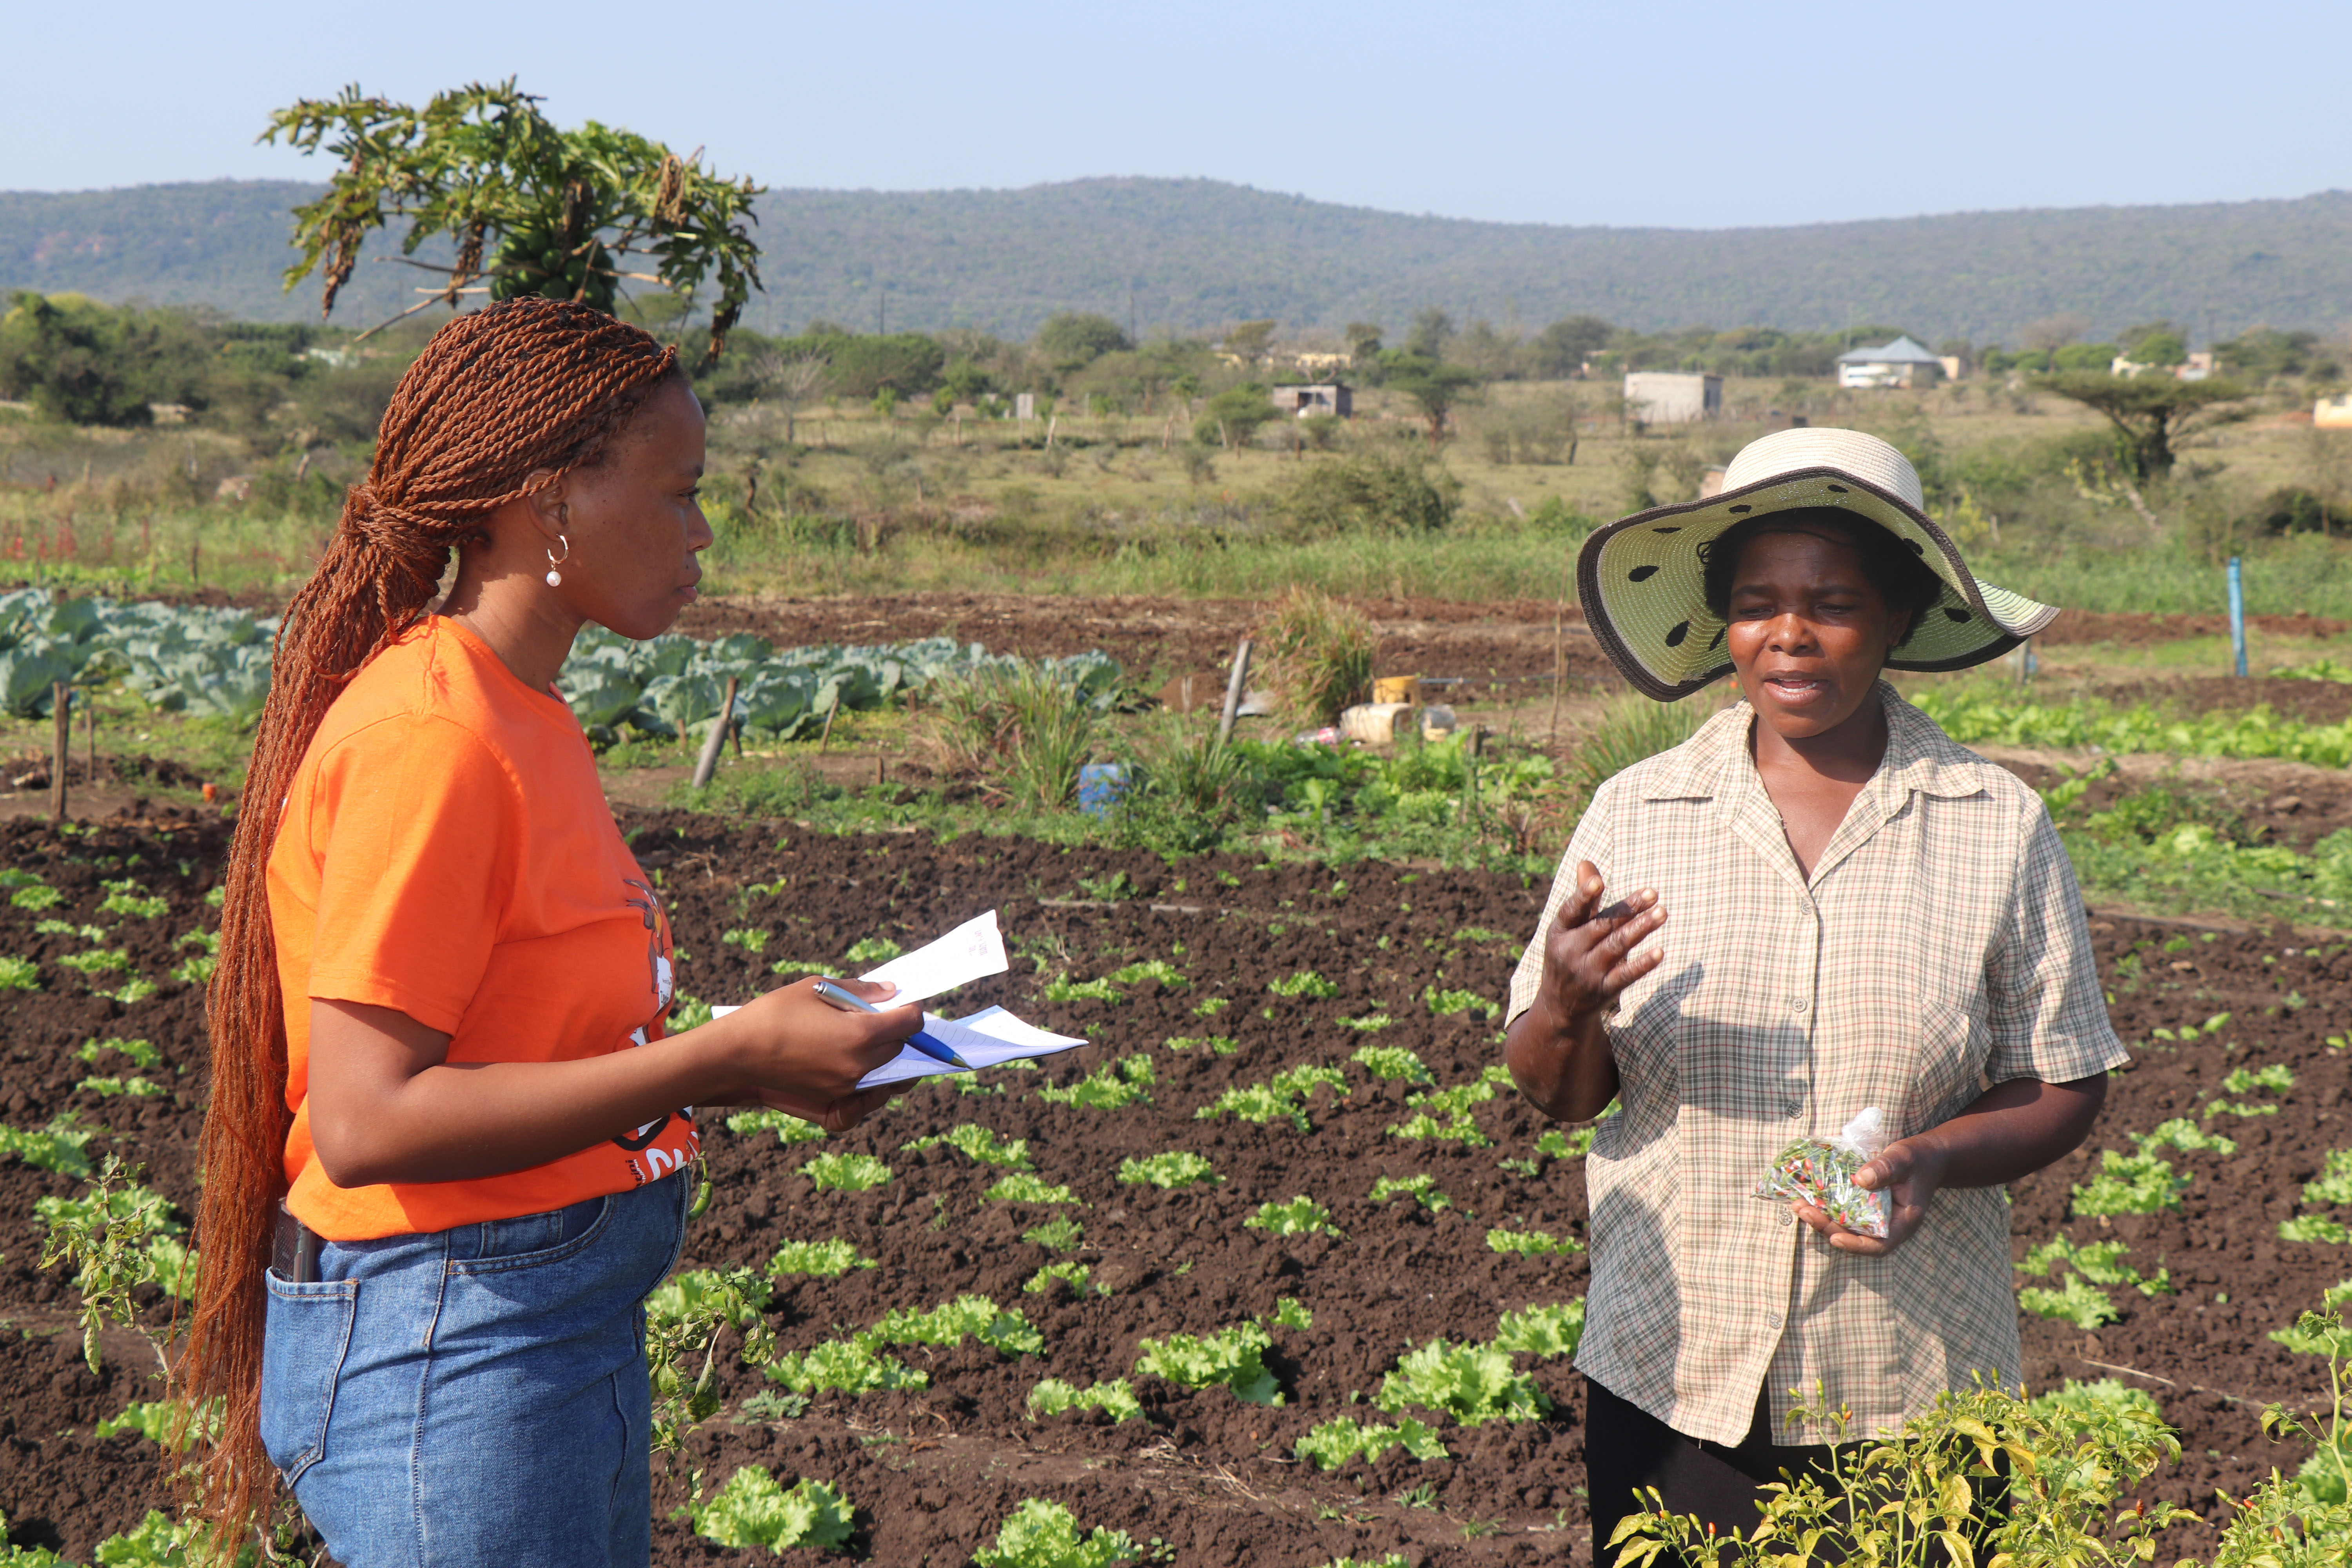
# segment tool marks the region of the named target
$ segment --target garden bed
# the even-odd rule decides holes
[[[787,1357],[972,1294],[1024,1318],[1035,1352],[866,1340],[926,1387],[798,1395],[720,1347],[723,1410],[690,1437],[686,1463],[658,1488],[662,1513],[683,1502],[688,1468],[715,1489],[744,1464],[832,1482],[856,1505],[854,1548],[878,1562],[961,1563],[1025,1497],[1058,1500],[1083,1522],[1166,1543],[1177,1563],[1308,1564],[1398,1552],[1429,1565],[1585,1556],[1580,1386],[1565,1354],[1518,1352],[1512,1363],[1553,1406],[1542,1418],[1468,1426],[1420,1407],[1450,1458],[1303,1463],[1294,1445],[1334,1419],[1396,1423],[1374,1403],[1402,1353],[1435,1340],[1492,1342],[1507,1314],[1578,1300],[1587,1287],[1580,1252],[1496,1251],[1490,1230],[1583,1241],[1582,1162],[1504,1086],[1478,1099],[1499,1026],[1477,1002],[1496,1002],[1545,889],[1519,878],[1372,864],[1268,867],[970,837],[942,847],[920,833],[838,838],[669,813],[627,818],[674,905],[685,993],[724,1003],[775,983],[778,963],[840,963],[854,942],[879,934],[909,945],[993,905],[1016,952],[1013,973],[955,997],[951,1012],[998,1002],[1096,1047],[976,1087],[925,1086],[845,1138],[793,1143],[706,1115],[715,1199],[689,1238],[683,1268],[767,1267],[787,1243],[843,1241],[875,1267],[776,1277],[766,1314]],[[2329,1151],[2352,1144],[2345,1053],[2325,1043],[2352,1008],[2352,954],[2287,933],[2238,936],[2114,919],[2096,930],[2117,1024],[2139,1056],[2117,1080],[2092,1148],[2123,1152],[2178,1117],[2209,1135],[2162,1153],[2187,1186],[2163,1212],[2069,1218],[2070,1191],[2101,1166],[2094,1152],[2016,1187],[2017,1258],[2063,1231],[2076,1247],[2122,1240],[2130,1270],[2168,1274],[2172,1294],[2075,1284],[2078,1313],[2095,1289],[2114,1320],[2091,1327],[2029,1315],[2026,1376],[2038,1388],[2113,1376],[2156,1395],[2186,1448],[2155,1489],[2218,1520],[2217,1487],[2238,1492],[2303,1457],[2261,1436],[2261,1404],[2318,1394],[2325,1363],[2266,1339],[2352,1270],[2352,1247],[2280,1239],[2281,1221],[2352,1213],[2301,1199]],[[35,960],[42,989],[3,992],[9,1059],[0,1123],[32,1130],[69,1110],[184,1211],[192,1205],[202,1079],[201,995],[171,974],[211,926],[220,826],[169,816],[60,837],[45,824],[0,823],[0,859],[60,893],[46,910],[0,904],[0,953]],[[157,1447],[134,1433],[97,1439],[95,1423],[153,1394],[136,1337],[114,1335],[102,1374],[82,1366],[65,1280],[37,1270],[36,1198],[79,1193],[79,1180],[0,1158],[0,1500],[16,1542],[52,1543],[78,1561],[153,1504]],[[1280,1406],[1138,1371],[1150,1342],[1253,1323]],[[1137,1418],[1085,1411],[1030,1419],[1030,1391],[1049,1377],[1080,1388],[1128,1380]],[[1198,1112],[1296,1068],[1294,1121]],[[1220,1179],[1167,1187],[1119,1181],[1122,1161],[1194,1154]],[[867,1155],[890,1172],[871,1190],[815,1190],[813,1160]],[[664,1518],[655,1557],[666,1564],[745,1559]],[[91,978],[58,962],[95,947],[123,952],[129,967]],[[86,1041],[147,1039],[162,1059],[146,1069]],[[106,1095],[78,1083],[137,1072],[163,1092]],[[164,912],[102,911],[126,878]],[[94,994],[134,973],[158,988],[129,1005]],[[2270,1066],[2293,1074],[2243,1089],[2224,1080]],[[961,1125],[985,1131],[922,1149],[906,1145]],[[1083,1264],[1084,1279],[1039,1277],[1050,1264]],[[1425,1178],[1375,1203],[1373,1186]],[[2171,1554],[2210,1550],[2187,1531]],[[2066,1268],[2020,1282],[2055,1289]]]

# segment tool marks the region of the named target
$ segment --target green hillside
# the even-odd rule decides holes
[[[777,190],[761,204],[767,296],[755,300],[748,324],[780,331],[823,316],[870,331],[885,308],[893,329],[969,325],[1024,335],[1057,309],[1097,310],[1139,323],[1194,331],[1244,318],[1276,317],[1290,329],[1334,329],[1353,319],[1400,326],[1424,305],[1530,329],[1568,314],[1591,313],[1643,331],[1702,323],[1832,331],[1854,321],[1899,321],[1927,336],[2013,341],[2028,321],[2079,311],[2097,336],[2158,316],[2225,338],[2255,324],[2332,330],[2352,313],[2352,192],[2249,203],[1982,213],[1776,228],[1666,230],[1474,223],[1341,206],[1205,180],[1096,179],[1005,191],[901,193]],[[214,306],[243,318],[288,319],[316,314],[316,283],[281,293],[288,207],[312,188],[294,183],[219,182],[71,194],[0,193],[0,285]],[[336,317],[362,324],[412,300],[424,275],[373,262],[362,268]]]

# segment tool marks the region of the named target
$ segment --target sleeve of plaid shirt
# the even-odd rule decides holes
[[[2028,818],[2004,940],[1997,943],[1987,969],[1988,1027],[1993,1038],[1984,1070],[1991,1084],[2023,1078],[2061,1084],[2091,1077],[2129,1059],[2110,1022],[2098,976],[2079,884],[2046,809],[2036,807]]]

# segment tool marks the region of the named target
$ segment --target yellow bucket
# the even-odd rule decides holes
[[[1373,682],[1373,703],[1378,704],[1402,703],[1417,704],[1421,699],[1418,676],[1376,678]]]

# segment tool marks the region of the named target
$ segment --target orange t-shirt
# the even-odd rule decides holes
[[[579,722],[558,695],[527,688],[481,640],[452,620],[434,616],[374,658],[331,704],[290,788],[268,868],[268,896],[287,1016],[290,1131],[285,1155],[291,1212],[326,1238],[345,1241],[416,1233],[546,1211],[654,1181],[688,1163],[699,1150],[690,1109],[541,1166],[481,1179],[337,1187],[313,1157],[306,1089],[312,998],[389,1006],[450,1037],[447,1061],[550,1062],[586,1058],[659,1040],[672,990],[670,932],[658,899],[616,829]]]

